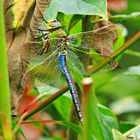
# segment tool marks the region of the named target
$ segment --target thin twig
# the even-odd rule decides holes
[[[19,118],[20,120],[20,117],[23,117],[21,116],[25,114],[23,113],[26,113],[23,119],[24,120],[28,119],[29,117],[38,112],[44,108],[49,104],[53,102],[51,101],[54,101],[56,99],[68,90],[68,86],[66,85],[54,94],[50,96],[42,102],[36,106],[37,107],[31,110],[27,110],[29,111],[22,113],[24,114],[21,114]]]
[[[63,121],[55,120],[24,120],[24,122],[23,120],[21,124],[35,123],[59,123]]]
[[[114,59],[120,55],[126,50],[131,47],[132,44],[137,41],[140,37],[140,31],[138,32],[126,42],[119,48],[115,51],[114,50],[114,54],[113,52],[112,55],[106,58],[98,64],[92,68],[90,72],[92,73],[96,73],[98,71],[107,64]]]

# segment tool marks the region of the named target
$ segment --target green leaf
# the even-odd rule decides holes
[[[75,124],[70,122],[63,121],[59,123],[62,125],[67,126],[67,128],[69,128],[73,130],[77,133],[81,133],[81,129],[80,126],[79,126]]]
[[[64,120],[68,120],[69,118],[69,117],[71,106],[72,101],[71,103],[72,100],[71,97],[70,97],[63,95],[62,96],[58,98],[58,99],[53,102],[54,105],[57,110],[61,115],[64,119]],[[68,94],[70,95],[69,91]]]
[[[127,139],[128,137],[128,140],[139,140],[140,138],[140,125],[137,126],[123,134]]]
[[[79,21],[76,21],[76,22],[74,21],[75,23],[70,23],[71,21],[69,21],[69,24],[73,24],[73,26],[71,25],[68,26],[68,28],[70,27],[71,29],[70,30],[68,29],[68,34],[71,35],[76,33],[80,33],[82,31],[82,20],[79,19]],[[72,26],[71,28],[70,26]],[[82,15],[81,15],[82,16]],[[73,21],[72,21],[73,22]],[[75,24],[75,25],[74,25]]]
[[[66,14],[73,14],[88,15],[98,15],[104,18],[105,19],[107,19],[107,11],[106,0],[74,0],[68,1],[70,0],[60,0],[60,12],[62,12]]]
[[[98,104],[98,108],[104,121],[104,123],[106,126],[109,125],[108,129],[110,133],[112,129],[113,128],[118,129],[117,118],[110,109],[100,104]]]
[[[124,134],[122,134],[118,131],[114,129],[112,131],[114,140],[126,140],[126,138],[122,135]]]
[[[68,92],[67,92],[61,96],[53,102],[52,102],[55,107],[60,114],[64,119],[64,120],[68,120],[69,115],[70,111],[71,103],[72,100],[71,99],[70,93]],[[38,87],[37,87],[40,94],[46,93],[45,94],[46,96],[44,97],[49,96],[53,94],[57,91],[60,90],[56,88],[51,86],[40,86]]]
[[[106,21],[108,17],[107,16],[107,9],[106,0],[70,0],[72,1],[66,0],[52,0],[52,1],[47,11],[46,12],[45,17],[48,21],[48,19],[56,17],[57,13],[60,12],[64,13],[65,14],[71,14],[88,15],[97,15],[103,17]]]
[[[112,100],[116,100],[121,98],[123,97],[130,96],[130,95],[139,97],[139,93],[140,89],[139,87],[140,79],[135,76],[131,76],[127,75],[123,72],[123,73],[121,72],[117,73],[118,71],[114,72],[108,73],[99,73],[95,75],[94,76],[94,80],[96,88],[96,93],[98,94],[99,92],[101,96],[100,99],[106,98],[107,97]],[[108,100],[105,101],[108,105],[112,102],[108,102]],[[124,88],[125,87],[127,88]],[[125,94],[122,94],[123,93]],[[121,106],[120,107],[121,109]]]
[[[72,17],[70,21],[70,22],[68,29],[68,33],[81,19],[85,16],[81,15],[76,15],[72,16]]]
[[[122,28],[118,26],[117,28],[118,36],[117,42],[116,40],[114,47],[113,45],[113,49],[114,51],[121,47],[124,43],[125,41],[124,35],[121,33],[123,33],[123,29]],[[114,60],[120,61],[119,60],[122,58],[123,54],[119,56]]]
[[[51,2],[48,9],[46,10],[45,14],[45,18],[46,20],[54,18],[58,17],[57,16],[57,15],[59,8],[59,0],[51,0]]]
[[[125,39],[122,33],[123,31],[123,29],[119,26],[117,26],[118,37],[117,42],[116,40],[114,47],[113,45],[113,50],[115,50],[119,48],[124,44],[125,40]]]
[[[123,133],[124,133],[129,130],[135,127],[137,125],[133,123],[135,122],[122,121],[119,121],[119,130]]]
[[[82,140],[91,140],[89,139],[96,140],[113,140],[112,132],[112,128],[116,128],[117,130],[117,124],[116,119],[111,111],[105,107],[104,107],[100,105],[98,107],[97,102],[97,101],[93,91],[93,89],[88,93],[87,97],[83,97],[85,98],[85,102],[83,104],[84,112],[83,110],[84,116],[84,123],[82,136]]]

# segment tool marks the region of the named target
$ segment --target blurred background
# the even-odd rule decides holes
[[[111,72],[103,73],[98,73],[93,76],[95,92],[97,99],[99,103],[110,108],[117,117],[119,126],[121,132],[126,132],[126,131],[140,123],[140,117],[139,119],[140,113],[140,39],[132,45],[129,50],[128,50],[120,57],[119,62],[120,68],[117,69]],[[34,117],[38,118],[58,119],[62,117],[67,118],[69,110],[66,111],[66,107],[70,109],[71,102],[70,98],[69,98],[69,92],[59,99],[55,101],[52,105],[46,108],[46,111],[49,112],[48,114],[44,113],[39,114]],[[140,12],[140,0],[108,0],[108,8],[109,14],[113,15],[124,14],[130,14],[136,12]],[[125,41],[129,40],[129,39],[139,31],[140,31],[140,22],[133,20],[128,20],[121,23],[125,29]],[[64,129],[62,126],[61,131],[58,130],[59,126],[53,125],[44,125],[50,132],[55,133],[59,135],[65,135],[62,130]],[[30,94],[30,96],[26,95],[25,97],[25,101],[23,101],[19,109],[19,113],[26,105],[26,104],[30,102],[33,98]],[[81,31],[81,22],[78,22],[70,32],[70,34]],[[38,128],[33,127],[33,132],[35,132],[38,136],[45,132],[42,127]],[[28,135],[31,136],[28,132],[28,128],[31,132],[30,124],[27,128],[24,124],[22,128],[26,136]],[[71,16],[66,15],[67,21],[68,23]],[[58,19],[61,18],[61,14],[59,12]],[[43,88],[39,90],[43,93]],[[64,96],[68,97],[66,99]],[[43,137],[40,139],[43,140]],[[49,134],[44,134],[47,135]]]
[[[118,116],[118,120],[121,121],[126,121],[126,120],[134,123],[139,123],[140,119],[139,117],[140,113],[140,62],[140,38],[138,41],[134,43],[128,51],[126,51],[122,57],[119,62],[121,68],[115,71],[111,74],[111,73],[100,75],[102,74],[98,74],[95,76],[96,94],[101,103],[105,104],[112,109],[114,113]],[[134,12],[139,12],[140,10],[140,1],[138,0],[117,0],[108,0],[110,10],[112,15],[121,14],[130,14]],[[138,21],[133,20],[129,20],[121,23],[126,29],[126,35],[125,40],[129,39],[139,31],[140,31],[140,25]],[[106,79],[102,84],[98,84],[100,83],[102,79]],[[139,53],[136,57],[135,52]],[[136,51],[131,53],[130,54],[131,51]]]

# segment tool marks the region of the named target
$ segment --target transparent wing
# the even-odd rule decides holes
[[[109,25],[97,30],[86,32],[75,34],[71,36],[68,37],[68,48],[69,50],[74,52],[78,57],[80,62],[83,64],[85,71],[86,72],[90,72],[90,70],[102,61],[107,57],[109,57],[113,52],[113,48],[114,44],[118,37],[117,27],[113,25]],[[110,64],[105,67],[104,67],[103,71],[110,70],[118,66],[118,63],[113,60]]]
[[[83,32],[71,35],[67,37],[67,41],[68,41],[70,47],[79,48],[92,48],[97,52],[101,53],[104,56],[111,56],[109,55],[113,52],[113,48],[114,44],[118,37],[118,27],[113,24],[114,25],[110,24],[112,25],[105,26],[99,29],[91,31]],[[31,42],[30,43],[36,44],[37,47],[35,48],[40,48],[40,49],[47,44],[49,44],[49,51],[55,51],[53,50],[57,49],[58,43],[60,39],[59,40],[59,36],[58,36],[55,38],[47,39],[43,41]]]
[[[113,51],[113,49],[112,49],[116,40],[117,40],[118,36],[118,27],[114,25],[110,24],[112,25],[105,26],[96,30],[92,31],[84,32],[75,34],[68,37],[68,41],[71,46],[76,47],[89,48],[93,48],[98,52],[99,52],[104,56],[110,56],[110,55]]]
[[[75,49],[68,49],[68,58],[72,63],[73,61],[74,66],[77,67],[82,74],[88,76],[91,74],[92,74],[93,71],[92,71],[99,63],[105,59],[101,54],[97,53],[91,49],[92,50],[86,49],[88,50],[81,51],[81,49],[77,49],[73,48]],[[116,66],[116,64],[114,63],[110,63],[100,70],[100,72],[106,72],[111,70],[115,68]]]
[[[25,75],[23,79],[24,82],[29,80],[30,81],[34,81],[32,82],[38,84],[40,82],[50,84],[54,84],[56,80],[57,81],[61,76],[61,72],[59,68],[58,60],[57,56],[59,51],[59,47],[57,50],[55,50],[52,54],[48,53],[48,56],[44,56],[46,57],[46,59],[40,58],[44,61],[41,61],[41,63],[39,63],[30,69]],[[37,61],[40,59],[36,58],[36,62]]]
[[[71,59],[75,66],[79,67],[80,70],[82,70],[82,73],[90,72],[89,71],[106,57],[109,57],[110,55],[113,51],[113,47],[114,43],[118,36],[116,26],[112,25],[109,25],[97,30],[86,32],[75,34],[67,38],[68,44],[67,48],[68,54],[68,59]],[[53,69],[51,68],[55,68],[58,64],[56,55],[54,58],[55,51],[56,53],[58,48],[57,48],[59,40],[59,38],[53,38],[49,40],[50,45],[48,53],[45,55],[49,55],[52,54],[52,55],[48,57],[42,62],[30,71],[29,74],[32,76],[30,77],[35,77],[38,79],[44,79],[40,81],[42,81],[50,79],[53,81],[55,73],[57,73],[57,69]],[[102,70],[110,70],[116,67],[117,66],[116,63],[112,63],[112,65],[108,65]],[[39,42],[31,42],[38,46],[42,47],[46,42],[47,41],[43,41]],[[51,74],[49,75],[48,76],[48,71]],[[45,80],[44,77],[47,77]]]
[[[30,45],[27,45],[31,47],[29,48],[34,51],[36,54],[37,55],[41,55],[45,53],[51,52],[52,54],[58,47],[58,43],[59,39],[57,38],[53,38],[51,39],[49,38],[45,40],[40,39],[37,41],[24,42]]]

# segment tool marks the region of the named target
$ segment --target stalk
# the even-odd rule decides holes
[[[35,107],[36,108],[31,109],[31,105],[29,108],[25,109],[25,111],[21,114],[20,115],[20,116],[17,121],[20,121],[21,117],[23,119],[21,120],[26,120],[27,119],[36,113],[43,109],[48,105],[51,103],[60,96],[67,91],[68,87],[66,84],[65,86],[58,91],[52,95],[50,96]]]
[[[3,7],[3,3],[4,2],[0,1],[0,126],[1,124],[0,128],[2,129],[2,133],[5,140],[12,140],[11,118],[11,114],[10,97],[9,85],[8,70],[7,62],[6,49],[6,44],[5,37],[4,24]]]
[[[140,58],[140,53],[136,51],[131,50],[127,50],[126,52],[125,50],[125,54],[132,56],[134,56]]]
[[[92,73],[92,74],[97,72],[98,71],[102,68],[112,60],[119,56],[120,55],[129,48],[130,48],[133,43],[137,41],[140,37],[140,31],[138,32],[131,38],[126,42],[119,48],[113,53],[112,54],[110,57],[106,58],[98,64],[92,68],[90,72]]]

